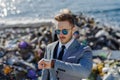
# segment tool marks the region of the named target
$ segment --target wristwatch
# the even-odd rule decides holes
[[[55,64],[54,66],[55,63],[55,60],[51,60],[51,68],[54,68]]]

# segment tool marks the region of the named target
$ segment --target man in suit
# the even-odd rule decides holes
[[[57,24],[55,32],[57,34],[58,40],[58,41],[52,43],[47,46],[46,50],[45,57],[38,62],[38,67],[39,69],[43,69],[42,76],[42,80],[80,80],[84,78],[87,78],[91,72],[92,66],[92,54],[91,49],[87,46],[81,45],[75,38],[74,40],[73,34],[75,30],[74,21],[72,15],[63,13],[60,14],[55,17],[55,19]]]

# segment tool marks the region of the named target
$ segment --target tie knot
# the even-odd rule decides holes
[[[62,45],[62,49],[65,49],[65,47],[66,46]]]

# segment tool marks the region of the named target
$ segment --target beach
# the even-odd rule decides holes
[[[18,22],[14,23],[8,22],[7,25],[2,25],[5,27],[1,27],[0,32],[0,47],[1,51],[6,50],[11,52],[12,51],[13,53],[14,50],[18,52],[17,53],[21,50],[18,49],[22,49],[18,46],[23,42],[27,43],[31,48],[27,50],[30,51],[32,50],[33,54],[38,55],[35,57],[34,55],[35,62],[32,63],[35,63],[43,57],[45,50],[46,46],[50,43],[57,40],[54,33],[55,28],[54,27],[56,26],[54,20],[51,19],[51,20],[46,21],[42,20],[40,21],[38,20],[34,22],[26,21],[24,24],[22,21],[17,23]],[[101,23],[94,20],[94,18],[88,17],[86,17],[83,13],[82,15],[78,15],[74,14],[75,18],[76,30],[77,30],[79,34],[75,34],[79,36],[80,37],[76,37],[82,44],[83,45],[88,45],[92,48],[93,52],[93,57],[94,55],[93,61],[96,57],[100,56],[101,61],[98,60],[96,63],[96,59],[95,61],[95,64],[101,63],[102,60],[106,59],[105,61],[109,59],[110,61],[112,60],[119,61],[120,47],[120,31],[119,29],[115,29],[112,27],[106,26],[106,25]],[[4,54],[2,55],[1,53],[1,57],[3,56],[4,58]],[[10,58],[13,59],[15,58]],[[41,78],[40,76],[39,79]],[[41,55],[42,53],[43,55]],[[97,59],[99,59],[98,57]],[[2,61],[2,58],[1,59]],[[10,63],[11,65],[11,62]]]

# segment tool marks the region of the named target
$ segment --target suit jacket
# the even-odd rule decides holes
[[[80,80],[84,78],[87,78],[91,72],[92,66],[92,53],[90,47],[81,45],[77,40],[74,40],[72,44],[70,45],[65,54],[63,57],[63,60],[62,61],[55,59],[55,61],[54,68],[50,69],[44,69],[42,73],[42,80],[48,80],[48,78],[50,78],[49,80]],[[55,48],[58,43],[58,41],[54,42],[48,45],[46,49],[45,58],[50,60],[54,59],[53,54],[54,56],[55,51],[54,53]]]

